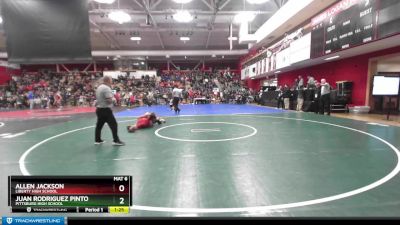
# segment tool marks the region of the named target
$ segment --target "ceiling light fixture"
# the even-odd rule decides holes
[[[236,37],[228,37],[228,40],[237,41],[239,39]]]
[[[213,53],[212,58],[215,58],[217,56],[214,54]]]
[[[185,4],[190,2],[193,0],[172,0],[175,2],[179,4]]]
[[[131,16],[127,13],[123,11],[115,11],[110,13],[109,12],[108,16],[110,19],[121,24],[131,21]]]
[[[341,57],[338,55],[336,56],[330,57],[323,60],[327,61],[339,58]]]
[[[96,2],[103,4],[111,4],[115,2],[115,0],[93,0]]]
[[[0,24],[4,23],[3,22],[3,20],[1,16],[0,18]]]
[[[166,58],[170,58],[170,55],[166,55]]]
[[[131,37],[130,40],[135,41],[141,41],[141,37]]]
[[[247,0],[248,3],[253,4],[262,4],[267,2],[270,0]]]
[[[253,21],[256,15],[254,14],[256,13],[245,11],[243,11],[235,15],[234,20],[235,23],[244,23]]]
[[[180,37],[180,40],[183,41],[189,41],[191,39],[188,37]]]
[[[193,20],[193,16],[188,12],[190,11],[184,10],[181,10],[177,11],[173,16],[173,18],[178,22],[183,23],[187,23],[192,21]]]

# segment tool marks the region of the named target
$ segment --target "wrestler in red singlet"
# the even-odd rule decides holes
[[[127,127],[128,132],[134,132],[139,129],[150,128],[156,123],[158,124],[165,123],[165,120],[156,116],[154,113],[146,113],[146,114],[142,116],[137,119],[136,125]]]

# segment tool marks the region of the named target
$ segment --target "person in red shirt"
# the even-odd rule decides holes
[[[133,94],[131,94],[129,98],[129,103],[128,107],[130,107],[134,105],[135,105],[136,99],[135,95]]]
[[[119,91],[117,91],[114,96],[116,100],[116,104],[117,106],[121,106],[121,96]]]
[[[54,106],[56,106],[56,108],[62,108],[62,97],[60,92],[58,90],[54,96],[55,102],[54,101]]]
[[[127,126],[127,128],[128,132],[132,133],[139,129],[151,128],[156,123],[160,125],[161,124],[166,122],[165,120],[159,117],[157,117],[155,113],[146,112],[143,116],[142,116],[137,119],[136,124],[137,125],[133,125]]]

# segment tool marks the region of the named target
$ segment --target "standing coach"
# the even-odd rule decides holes
[[[321,91],[320,108],[320,114],[324,115],[325,112],[328,114],[326,115],[330,115],[330,87],[329,83],[326,82],[326,79],[321,79]]]
[[[105,123],[107,123],[112,131],[113,139],[113,145],[118,146],[122,146],[126,144],[120,140],[118,136],[118,127],[117,122],[114,116],[111,108],[113,105],[113,94],[111,89],[112,81],[111,77],[106,76],[102,78],[103,83],[97,87],[96,92],[96,110],[97,120],[95,132],[95,144],[97,145],[106,142],[101,139],[101,131]]]

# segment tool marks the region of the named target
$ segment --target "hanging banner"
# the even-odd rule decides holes
[[[138,70],[136,71],[130,72],[129,75],[130,78],[140,79],[143,77],[141,76],[146,76],[153,77],[157,76],[157,71],[148,71],[142,70]]]
[[[4,67],[14,69],[19,69],[21,68],[19,64],[13,64],[6,61],[0,60],[0,67]]]

